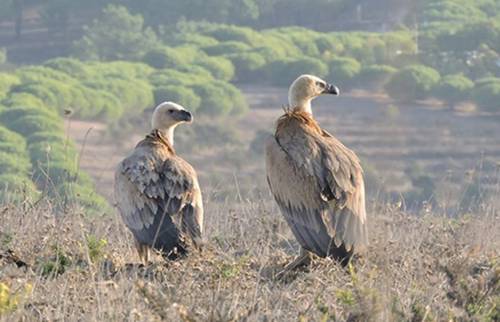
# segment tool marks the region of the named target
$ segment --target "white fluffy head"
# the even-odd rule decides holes
[[[328,83],[317,76],[304,74],[298,77],[291,85],[289,89],[289,104],[293,107],[299,107],[307,102],[322,94],[330,94],[339,95],[339,89],[335,86]]]
[[[191,123],[193,119],[192,114],[186,110],[183,106],[173,102],[163,102],[157,106],[154,110],[152,118],[152,128],[159,130],[167,130],[181,123]]]

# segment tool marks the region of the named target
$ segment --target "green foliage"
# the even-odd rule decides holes
[[[5,110],[0,116],[0,120],[6,124],[10,124],[16,121],[20,118],[30,116],[42,116],[51,119],[60,117],[55,113],[53,111],[38,107],[24,106],[15,106],[17,107],[12,107]]]
[[[150,66],[158,69],[169,68],[175,68],[182,65],[187,63],[186,59],[178,52],[173,48],[167,47],[163,46],[165,47],[156,48],[146,53],[143,58],[143,62],[147,63]]]
[[[8,173],[0,173],[0,201],[6,202],[19,201],[23,201],[26,197],[31,198],[35,197],[37,194],[37,189],[33,182],[26,176],[22,174]]]
[[[259,33],[249,28],[239,26],[229,25],[216,25],[207,32],[207,35],[215,39],[220,42],[224,42],[233,41],[238,42],[245,43],[252,46],[256,46],[260,44],[262,37]]]
[[[93,235],[87,235],[86,237],[87,247],[89,258],[91,262],[95,264],[100,262],[104,259],[105,253],[105,247],[106,247],[108,243],[106,239],[102,238],[98,238],[97,236]]]
[[[221,43],[203,48],[204,51],[209,55],[213,56],[217,56],[238,53],[245,52],[250,50],[251,48],[250,46],[242,42],[234,41],[228,41],[226,42],[221,42]]]
[[[247,53],[243,53],[227,55],[227,56],[231,61],[235,68],[236,74],[236,80],[240,82],[251,82],[257,80],[259,75],[258,71],[266,64],[266,60],[259,54],[254,52],[249,52]]]
[[[35,132],[50,131],[63,131],[63,125],[59,118],[49,118],[43,115],[27,115],[22,117],[18,118],[10,123],[6,124],[8,128],[17,132],[24,136],[28,136]]]
[[[54,277],[58,275],[62,274],[72,265],[72,260],[70,256],[63,250],[57,246],[52,246],[54,254],[49,258],[40,263],[41,270],[41,274],[46,277]]]
[[[50,89],[39,83],[26,83],[15,86],[11,89],[11,93],[25,93],[30,94],[35,97],[42,101],[44,105],[53,108],[58,108],[58,99]]]
[[[221,81],[214,81],[210,83],[198,83],[193,85],[192,87],[196,94],[202,99],[199,111],[202,113],[212,115],[227,115],[231,113],[240,113],[248,108],[243,96],[234,86]]]
[[[382,90],[393,74],[398,71],[393,67],[385,65],[370,65],[368,66],[363,66],[356,79],[356,82],[361,86],[368,89],[377,91]]]
[[[12,92],[12,90],[2,102],[6,106],[12,107],[17,106],[30,106],[45,109],[47,109],[43,101],[39,98],[30,93],[22,92]]]
[[[474,84],[470,79],[461,74],[457,74],[453,75],[448,75],[442,78],[434,93],[436,97],[445,101],[451,106],[452,106],[461,101],[467,100],[470,97]]]
[[[208,70],[213,76],[215,78],[220,80],[229,81],[232,79],[235,73],[235,68],[230,60],[221,56],[214,57],[205,57],[197,59],[194,63]]]
[[[76,78],[83,78],[88,77],[89,74],[84,63],[74,58],[63,57],[61,58],[57,58],[49,60],[44,63],[44,66],[51,68],[51,69],[59,71]]]
[[[353,58],[348,58],[340,57],[338,58],[333,58],[329,63],[329,80],[336,83],[340,85],[340,88],[352,85],[355,78],[359,73],[361,69],[361,66],[359,62]]]
[[[311,74],[323,77],[328,74],[328,66],[320,60],[307,57],[306,58],[283,60],[279,60],[263,67],[266,72],[266,77],[273,85],[289,86],[298,75],[305,74]]]
[[[432,68],[421,65],[412,65],[402,69],[393,75],[385,87],[389,95],[393,98],[398,100],[410,102],[415,100],[427,98],[431,92],[432,88],[437,85],[440,79],[440,76],[438,72]]]
[[[0,174],[4,174],[15,173],[21,176],[27,176],[31,168],[31,163],[26,159],[9,152],[4,152],[0,151]]]
[[[27,142],[29,145],[33,145],[42,142],[46,141],[47,142],[56,143],[59,145],[71,145],[69,138],[65,136],[62,132],[47,131],[45,132],[37,132],[33,133],[27,138]]]
[[[15,75],[6,73],[0,73],[0,97],[2,97],[7,93],[8,93],[11,87],[20,83],[20,82],[19,78]]]
[[[201,99],[197,96],[193,90],[187,87],[180,86],[174,85],[170,85],[166,86],[160,86],[154,90],[155,106],[165,101],[171,101],[176,102],[184,106],[188,109],[192,111],[196,111],[200,107]]]
[[[0,126],[0,143],[3,144],[10,144],[14,145],[18,147],[22,150],[25,150],[26,146],[26,142],[24,138],[20,135],[17,133],[10,130],[3,126]]]
[[[500,111],[500,78],[488,78],[490,79],[485,79],[477,83],[473,91],[473,99],[476,104],[481,108],[485,110],[490,111],[496,112]]]
[[[84,28],[84,35],[81,39],[74,43],[73,50],[73,54],[78,57],[85,59],[93,59],[108,60],[127,59],[132,60],[140,58],[149,50],[155,46],[157,40],[154,32],[150,28],[145,28],[142,16],[130,14],[126,7],[110,5],[103,10],[101,19],[94,20],[92,24]]]

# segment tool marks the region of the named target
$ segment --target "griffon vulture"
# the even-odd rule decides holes
[[[125,223],[133,234],[140,259],[147,264],[150,248],[158,250],[166,257],[172,259],[187,252],[187,246],[190,240],[199,248],[203,229],[203,212],[202,197],[195,171],[191,165],[177,155],[173,147],[174,129],[179,123],[192,123],[192,115],[181,106],[171,102],[164,102],[155,108],[152,118],[152,131],[141,141],[137,145],[131,154],[118,165],[115,174],[115,197],[119,211]]]
[[[339,89],[312,75],[302,75],[293,82],[289,90],[289,108],[285,109],[285,113],[278,119],[274,136],[269,138],[266,147],[266,162],[267,178],[270,189],[280,209],[295,237],[301,246],[301,255],[294,261],[286,266],[285,271],[290,270],[310,262],[310,251],[320,256],[334,258],[344,265],[348,263],[355,250],[362,248],[367,245],[367,234],[363,172],[358,157],[331,134],[321,128],[313,117],[311,106],[311,100],[322,94],[339,95]]]

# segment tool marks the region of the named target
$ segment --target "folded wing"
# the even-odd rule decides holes
[[[334,250],[342,245],[347,251],[364,247],[367,243],[365,200],[362,170],[358,159],[355,154],[327,132],[297,121],[293,121],[280,128],[276,135],[268,140],[266,155],[267,172],[270,188],[285,218],[299,242],[303,247],[322,256],[329,256]]]
[[[201,196],[196,175],[189,163],[174,155],[167,156],[161,151],[156,151],[149,149],[136,149],[133,154],[124,160],[119,166],[115,175],[115,196],[120,213],[126,224],[140,243],[148,245],[158,249],[169,250],[183,242],[184,234],[188,235],[196,243],[200,243],[203,226],[203,212]]]

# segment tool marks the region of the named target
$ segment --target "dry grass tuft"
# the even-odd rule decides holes
[[[296,254],[297,246],[272,202],[256,200],[230,203],[207,202],[207,246],[203,253],[194,253],[186,259],[167,263],[158,258],[148,268],[140,265],[127,230],[118,217],[88,218],[77,212],[55,217],[49,206],[39,205],[33,209],[6,205],[0,212],[0,320],[8,321],[27,320],[83,320],[116,321],[130,320],[209,321],[262,320],[337,321],[420,321],[455,320],[498,321],[500,317],[499,214],[492,211],[474,216],[452,219],[429,215],[419,217],[405,214],[390,208],[373,212],[370,221],[371,244],[367,252],[346,269],[328,260],[316,259],[311,267],[290,274],[280,281],[275,278],[276,272]]]

